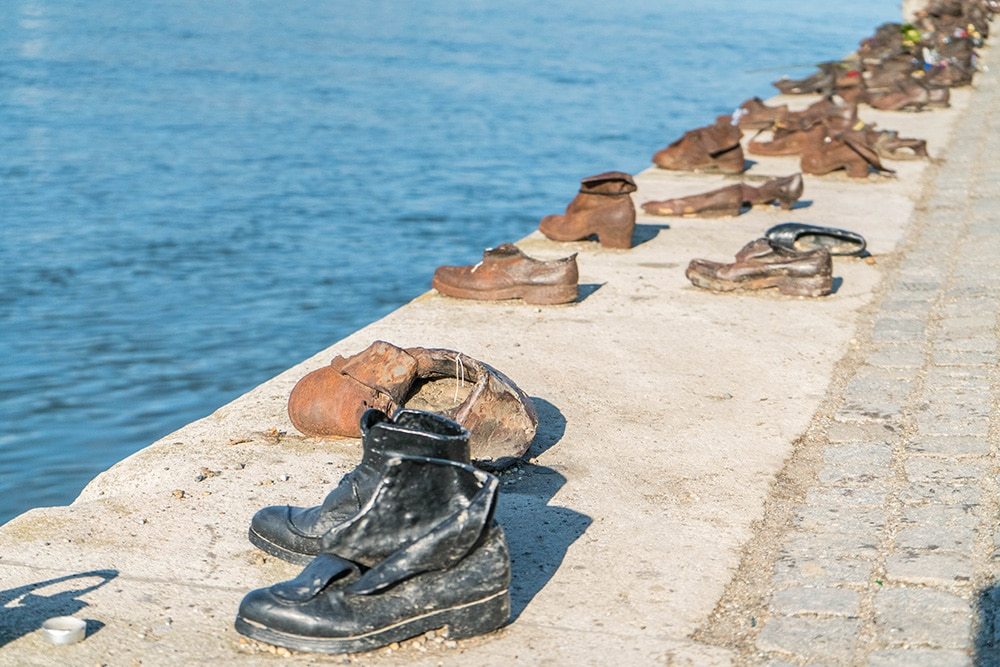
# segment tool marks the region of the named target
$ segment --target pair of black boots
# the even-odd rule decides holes
[[[249,534],[250,541],[266,552],[292,563],[308,564],[296,579],[250,592],[241,603],[235,629],[248,637],[299,651],[342,653],[370,650],[443,627],[453,640],[478,635],[500,628],[509,618],[510,561],[505,537],[494,519],[499,480],[469,465],[468,431],[454,421],[433,413],[401,409],[391,420],[382,412],[369,409],[361,418],[364,457],[356,469],[346,475],[320,506],[312,508],[268,507],[254,515]]]

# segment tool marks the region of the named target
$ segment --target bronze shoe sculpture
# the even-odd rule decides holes
[[[547,261],[537,260],[529,257],[513,244],[505,244],[484,251],[482,262],[472,266],[443,266],[436,270],[433,279],[433,286],[440,294],[461,299],[486,300],[502,300],[519,298],[530,304],[545,305],[563,304],[574,301],[578,294],[578,270],[575,253],[567,258]]]
[[[547,238],[557,241],[578,241],[596,235],[603,247],[626,249],[632,247],[632,237],[635,224],[635,208],[630,196],[637,188],[630,174],[613,171],[582,178],[578,195],[570,202],[563,215],[548,215],[541,220],[539,229]]]
[[[742,136],[741,130],[732,124],[731,116],[720,116],[715,124],[689,131],[665,148],[657,152],[653,157],[654,164],[658,167],[671,170],[717,172],[733,174],[742,173],[746,167],[743,151],[740,143]]]
[[[384,341],[377,341],[361,352],[348,358],[337,356],[330,365],[308,373],[294,387],[289,398],[288,413],[293,425],[306,436],[358,437],[359,416],[370,407],[389,414],[404,406],[423,408],[456,420],[471,432],[472,459],[487,467],[502,467],[522,456],[533,440],[538,420],[530,398],[505,375],[487,364],[453,350],[416,347],[400,348]]]
[[[735,184],[704,193],[685,197],[644,203],[642,207],[645,212],[652,215],[715,217],[739,215],[747,207],[776,203],[787,211],[802,195],[804,186],[801,174],[795,174],[787,177],[772,179],[758,186],[749,185],[745,183]]]
[[[379,466],[371,489],[358,511],[331,526],[320,538],[320,551],[295,579],[250,592],[242,600],[235,622],[236,631],[254,639],[300,651],[343,653],[366,651],[442,628],[453,641],[497,630],[508,621],[510,610],[510,557],[503,531],[494,520],[499,487],[497,477],[457,461],[423,456],[392,455]],[[388,423],[383,432],[396,439],[441,437],[460,440],[465,431],[457,424],[444,419],[441,423]],[[380,423],[374,423],[371,432],[381,429]]]
[[[849,255],[860,256],[866,252],[866,240],[862,235],[848,230],[797,223],[783,223],[767,229],[765,236],[772,248],[783,249],[794,252],[803,253],[824,247],[831,255]]]
[[[826,135],[827,129],[821,124],[816,124],[807,129],[778,128],[773,131],[771,141],[762,141],[755,138],[748,143],[748,152],[754,155],[767,156],[781,156],[801,154],[807,147],[814,144],[822,137]]]
[[[895,173],[882,164],[876,150],[868,144],[865,133],[849,131],[845,132],[810,136],[810,145],[805,148],[800,161],[802,172],[815,175],[824,175],[843,168],[850,178],[867,178],[872,169],[878,173]]]
[[[766,129],[786,120],[790,112],[787,104],[776,107],[769,107],[758,97],[754,97],[742,103],[732,117],[741,129]]]
[[[691,260],[685,275],[695,286],[715,291],[758,290],[776,288],[781,294],[797,296],[823,296],[832,293],[832,261],[829,251],[824,248],[802,253],[772,247],[766,238],[762,238],[751,242],[738,252],[735,262],[727,264],[701,259]]]

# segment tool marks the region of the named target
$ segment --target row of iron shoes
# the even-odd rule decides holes
[[[267,553],[305,567],[297,578],[249,593],[240,605],[235,628],[248,637],[295,650],[340,653],[368,650],[442,629],[453,640],[491,632],[509,622],[510,561],[504,534],[494,519],[499,480],[485,469],[501,467],[526,453],[538,422],[529,398],[506,376],[486,364],[451,350],[398,347],[378,340],[365,350],[306,375],[292,391],[288,411],[294,425],[308,436],[361,435],[363,460],[314,508],[278,506],[261,509],[251,521],[249,540]],[[850,177],[885,171],[878,160],[927,157],[923,142],[876,130],[857,120],[856,102],[911,111],[942,102],[941,86],[968,84],[973,68],[973,46],[987,34],[989,18],[1000,9],[996,0],[936,0],[913,26],[883,25],[848,64],[823,64],[818,74],[798,82],[783,80],[774,84],[787,93],[825,93],[827,98],[801,113],[767,106],[755,98],[713,125],[688,132],[653,158],[661,168],[743,173],[744,162],[740,140],[743,129],[770,129],[772,141],[750,141],[749,150],[802,155],[802,171],[811,174],[845,168]],[[739,251],[732,265],[695,259],[687,270],[693,284],[719,290],[772,288],[791,294],[814,295],[830,293],[831,255],[863,253],[865,240],[852,232],[789,223],[777,226]],[[520,298],[532,303],[563,303],[575,299],[578,279],[575,256],[548,262],[532,260],[510,244],[485,251],[483,262],[473,267],[441,267],[433,284],[442,293],[463,298]],[[596,236],[604,247],[630,248],[636,213],[630,195],[637,187],[629,174],[610,172],[586,178],[564,215],[546,217],[539,226],[545,235],[557,241],[574,241]],[[788,210],[802,194],[801,174],[757,184],[741,183],[693,196],[646,203],[643,209],[655,215],[737,215],[751,205],[776,203]],[[470,383],[461,401],[421,402],[428,411],[405,408],[420,392],[420,386],[443,377]],[[925,99],[912,87],[911,78],[928,94]]]
[[[745,131],[757,132],[745,145],[749,154],[763,156],[800,156],[800,172],[820,176],[843,170],[851,179],[894,174],[882,161],[928,159],[925,140],[900,136],[896,131],[877,128],[859,118],[858,107],[862,102],[880,110],[914,111],[949,106],[949,87],[969,85],[976,67],[975,49],[989,33],[989,18],[997,9],[997,3],[980,0],[941,0],[931,3],[914,24],[887,23],[860,43],[858,51],[845,61],[821,64],[818,73],[800,80],[781,79],[773,84],[786,94],[822,94],[824,98],[799,112],[784,106],[770,107],[758,98],[747,100],[731,115],[720,116],[710,125],[691,130],[652,157],[655,166],[667,170],[742,174],[747,168],[742,140]],[[736,252],[735,261],[726,263],[695,258],[685,273],[694,286],[719,291],[774,289],[791,296],[824,296],[833,292],[833,255],[864,255],[866,244],[863,236],[846,230],[787,223],[771,229]],[[492,300],[519,298],[533,304],[562,304],[577,299],[578,268],[576,255],[545,262],[528,257],[511,243],[487,250],[477,265],[438,267],[432,285],[439,293],[456,298]],[[630,194],[638,190],[630,174],[614,171],[583,178],[580,189],[563,214],[543,217],[538,228],[549,239],[565,242],[597,238],[604,247],[630,249],[637,214]],[[802,173],[765,181],[746,181],[691,196],[644,202],[642,208],[647,214],[666,216],[736,216],[754,206],[775,204],[791,210],[804,191]]]

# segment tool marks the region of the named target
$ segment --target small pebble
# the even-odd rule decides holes
[[[172,493],[173,496],[178,499],[182,499],[186,497],[186,494],[184,490],[180,489],[175,489]]]

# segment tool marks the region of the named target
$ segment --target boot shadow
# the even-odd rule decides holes
[[[578,304],[583,302],[602,287],[603,287],[604,283],[582,283],[578,285],[578,296],[575,302],[572,303]]]
[[[118,576],[118,570],[95,570],[55,578],[0,591],[0,648],[9,643],[40,628],[45,620],[57,616],[73,615],[90,605],[80,598],[84,595],[105,585]],[[78,579],[100,579],[81,588],[72,588],[64,590],[58,585]],[[100,630],[105,624],[92,619],[86,619],[86,637]],[[47,596],[38,590],[53,586],[57,590]]]
[[[558,408],[550,402],[534,395],[531,400],[538,417],[538,425],[535,436],[528,450],[523,457],[527,462],[542,454],[560,441],[566,430],[566,419]]]
[[[558,472],[548,467],[522,463],[520,467],[523,476],[516,480],[513,475],[506,476],[499,499],[496,518],[505,531],[511,558],[511,622],[515,621],[558,570],[570,545],[583,535],[592,522],[591,517],[565,507],[549,506],[549,501],[566,482],[566,478]]]
[[[1000,667],[1000,584],[994,583],[980,591],[976,603],[976,612],[978,617],[977,630],[974,640],[974,659],[973,664],[979,667]]]
[[[654,239],[659,235],[660,231],[670,229],[670,224],[636,223],[633,233],[633,248],[637,247]]]

